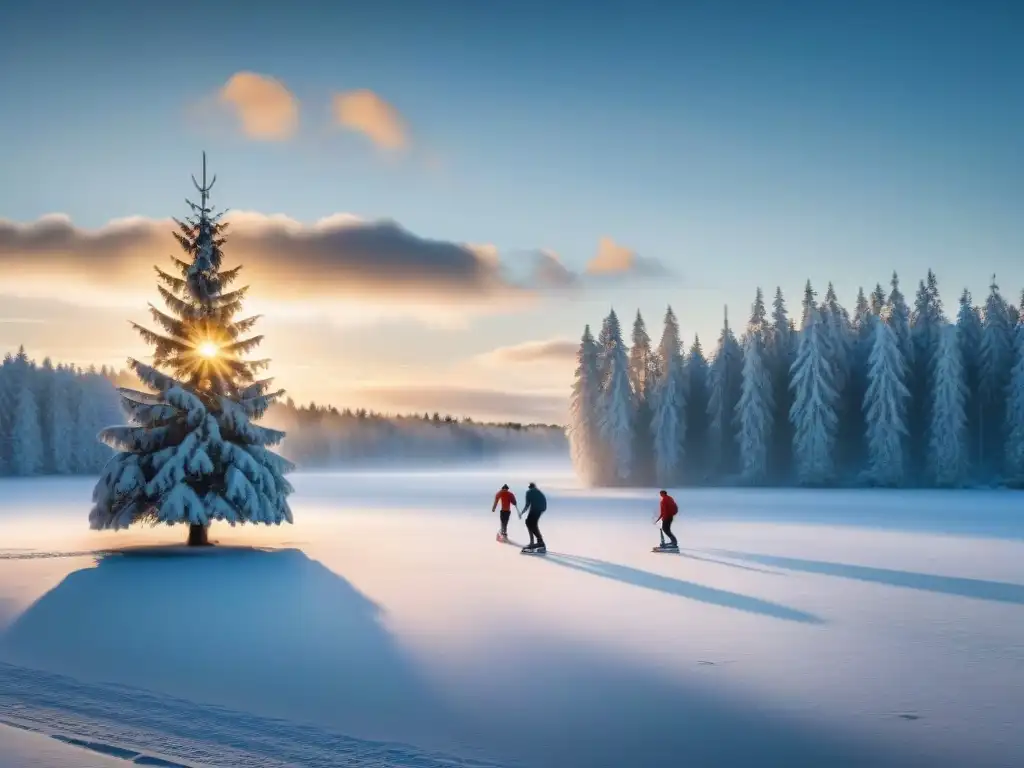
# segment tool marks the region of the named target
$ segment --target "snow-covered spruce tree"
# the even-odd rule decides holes
[[[886,305],[889,310],[889,317],[887,322],[891,325],[896,337],[898,347],[903,357],[904,363],[908,368],[913,364],[913,345],[911,335],[910,317],[911,313],[904,296],[900,289],[898,274],[894,270],[890,283],[891,289]]]
[[[177,277],[156,268],[163,285],[158,288],[171,314],[149,307],[166,336],[135,325],[141,336],[154,347],[153,366],[129,359],[131,369],[154,394],[120,388],[132,425],[104,429],[100,437],[118,452],[106,465],[95,488],[90,523],[93,529],[121,529],[138,522],[189,525],[189,545],[207,544],[210,522],[279,524],[293,521],[287,498],[292,488],[284,476],[291,464],[267,448],[282,440],[285,434],[253,424],[282,392],[269,393],[270,380],[255,378],[268,362],[243,358],[263,337],[243,338],[258,318],[235,320],[246,289],[224,292],[242,268],[221,269],[225,225],[207,201],[216,177],[207,184],[204,153],[202,185],[192,179],[202,198],[199,206],[189,201],[192,213],[174,233],[188,260],[172,258],[181,276]]]
[[[966,483],[968,468],[968,427],[966,410],[967,390],[959,335],[961,331],[956,325],[947,324],[940,329],[938,336],[939,342],[930,379],[933,385],[931,395],[928,464],[932,481],[939,487],[960,487]]]
[[[894,326],[895,316],[888,307],[874,327],[874,342],[869,360],[868,386],[864,402],[865,419],[867,426],[868,465],[863,477],[870,484],[890,487],[904,484],[906,477],[906,450],[908,401],[910,393],[905,383],[907,371]]]
[[[653,391],[653,409],[652,432],[656,479],[661,486],[673,485],[679,481],[687,429],[686,417],[687,379],[681,347],[680,333],[677,319],[672,309],[668,307],[665,315],[663,332],[658,349],[658,372]]]
[[[973,303],[973,299],[969,290],[965,288],[961,294],[956,322],[966,390],[965,408],[967,416],[968,461],[976,466],[981,460],[983,453],[980,449],[982,405],[980,394],[980,354],[982,331],[982,324],[979,309]]]
[[[604,353],[608,377],[604,380],[599,401],[599,430],[608,455],[611,470],[619,482],[627,480],[633,471],[633,424],[634,410],[629,378],[629,359],[621,334],[621,330],[617,316],[613,309],[607,320],[607,347]]]
[[[744,348],[740,399],[737,404],[737,413],[739,425],[739,446],[741,466],[741,479],[747,484],[759,484],[764,482],[768,475],[768,459],[773,429],[774,409],[772,381],[766,358],[766,334],[767,322],[761,289],[758,288],[744,340]]]
[[[684,454],[687,458],[684,470],[687,479],[692,483],[704,482],[707,478],[709,463],[707,459],[707,443],[709,424],[708,412],[709,400],[709,366],[698,335],[696,335],[687,355],[685,366],[688,398],[685,409],[687,429],[684,441]]]
[[[654,464],[652,440],[652,394],[658,367],[657,355],[652,349],[651,340],[639,309],[634,322],[629,358],[629,377],[634,406],[633,425],[634,445],[633,478],[636,484],[643,485],[653,482],[654,472]]]
[[[596,484],[599,478],[597,409],[600,392],[597,364],[597,346],[588,324],[583,334],[577,356],[577,365],[570,404],[569,439],[572,459],[577,473],[586,484]]]
[[[835,474],[834,452],[838,424],[837,403],[838,397],[832,381],[833,377],[825,352],[827,329],[817,309],[813,306],[808,310],[807,322],[801,331],[797,355],[791,371],[791,387],[794,395],[790,416],[794,429],[793,453],[797,481],[804,485],[826,485],[833,481]]]
[[[725,308],[721,335],[710,367],[708,412],[709,420],[709,456],[712,470],[722,478],[727,478],[739,471],[738,423],[736,416],[737,405],[740,399],[742,380],[742,349],[729,325],[727,308]]]
[[[791,367],[795,358],[797,334],[793,332],[784,297],[781,288],[777,287],[773,303],[772,320],[766,334],[766,359],[772,382],[774,407],[772,435],[772,448],[769,454],[769,472],[775,479],[784,479],[790,475],[792,467],[792,426],[789,419],[789,414],[792,403],[792,393],[789,386]]]
[[[929,269],[925,280],[920,281],[911,318],[911,336],[913,348],[913,362],[909,369],[907,386],[911,393],[908,427],[910,456],[914,473],[919,476],[932,475],[926,469],[929,452],[929,431],[931,420],[932,393],[934,389],[933,377],[936,357],[943,329],[947,323],[938,289],[937,279],[933,271]]]
[[[866,461],[866,447],[865,443],[866,425],[863,408],[864,397],[867,390],[867,375],[871,350],[873,343],[874,323],[877,319],[865,294],[863,288],[859,288],[851,325],[852,343],[850,357],[850,373],[844,397],[844,411],[850,418],[850,432],[846,435],[850,442],[846,447],[846,459],[851,469],[863,467]]]
[[[982,453],[979,469],[990,476],[999,474],[1006,433],[1006,395],[1013,363],[1013,330],[1006,302],[993,275],[989,294],[986,301],[982,328],[979,367],[979,390],[982,419],[979,443]]]
[[[1007,483],[1019,488],[1024,486],[1024,326],[1017,325],[1014,332],[1015,348],[1015,358],[1008,385],[1006,414],[1007,418],[1007,436],[1004,457],[1004,477]]]

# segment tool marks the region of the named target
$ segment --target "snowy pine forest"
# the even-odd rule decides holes
[[[841,305],[830,282],[822,299],[807,281],[798,318],[791,316],[780,288],[769,308],[759,287],[746,323],[737,336],[727,312],[714,352],[708,356],[697,336],[686,352],[676,316],[669,306],[659,343],[655,346],[638,311],[627,347],[621,322],[612,309],[595,339],[588,325],[581,340],[570,406],[569,444],[576,472],[590,485],[767,485],[919,487],[1024,486],[1024,331],[1021,308],[1004,299],[994,275],[984,302],[979,307],[964,288],[952,313],[944,308],[935,274],[930,270],[909,303],[894,272],[887,290],[879,283],[869,295],[859,290],[852,312]]]
[[[83,370],[45,360],[38,366],[21,347],[16,354],[7,353],[0,368],[0,476],[28,476],[40,474],[97,474],[114,452],[96,438],[102,428],[123,418],[118,397],[110,381],[111,372],[104,368]]]

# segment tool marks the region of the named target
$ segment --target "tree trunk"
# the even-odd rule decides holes
[[[208,527],[200,524],[191,524],[189,527],[188,541],[187,542],[188,546],[206,546],[210,544],[208,537]]]

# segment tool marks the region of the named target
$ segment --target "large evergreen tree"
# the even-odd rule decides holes
[[[634,443],[634,480],[643,484],[653,481],[652,413],[652,397],[658,366],[658,355],[652,350],[650,337],[639,309],[634,322],[629,358],[629,377],[634,403],[633,427]]]
[[[696,335],[688,352],[685,365],[688,395],[685,411],[687,427],[685,439],[685,453],[687,457],[685,476],[692,482],[701,482],[707,478],[709,467],[707,456],[707,445],[709,426],[708,410],[709,404],[709,366],[698,335]]]
[[[968,460],[976,466],[980,465],[983,453],[981,446],[982,403],[980,389],[980,355],[982,328],[980,312],[974,304],[970,291],[965,288],[961,294],[956,322],[958,342],[960,349],[966,393],[965,408],[967,419]]]
[[[828,331],[817,309],[813,306],[809,309],[805,326],[801,331],[797,355],[791,373],[791,385],[794,395],[790,418],[794,428],[793,454],[797,481],[805,485],[826,485],[835,478],[834,454],[838,422],[837,404],[838,396],[833,383],[833,376],[826,353],[826,335]]]
[[[935,370],[935,360],[940,344],[940,337],[946,324],[935,273],[929,269],[925,280],[920,281],[911,318],[911,334],[913,349],[913,363],[910,368],[907,385],[911,393],[908,428],[909,432],[909,448],[913,471],[920,477],[929,474],[925,471],[929,450],[929,432],[931,421],[932,392],[935,388],[932,378]]]
[[[907,401],[910,394],[905,384],[907,367],[898,346],[898,340],[894,326],[895,316],[888,308],[874,327],[874,342],[869,360],[868,386],[864,402],[864,408],[867,432],[868,467],[864,476],[870,483],[885,486],[897,486],[905,483],[905,439],[907,435]]]
[[[741,476],[744,482],[752,484],[761,484],[768,478],[769,466],[768,459],[771,446],[774,416],[773,392],[770,371],[765,359],[767,321],[761,288],[758,288],[744,340],[744,350],[741,377],[741,395],[736,407],[739,425],[739,446],[741,466]]]
[[[687,428],[686,417],[687,381],[678,322],[672,308],[668,307],[665,316],[663,333],[658,348],[658,371],[653,392],[653,410],[652,435],[656,480],[663,486],[674,485],[680,478]]]
[[[629,360],[617,316],[613,309],[608,317],[607,332],[607,347],[604,353],[607,367],[607,377],[604,381],[599,400],[599,427],[614,477],[620,482],[628,479],[632,474],[634,467],[634,447],[633,443],[634,411],[631,388],[629,381]]]
[[[207,185],[204,153],[202,185],[192,179],[201,196],[200,204],[189,202],[192,213],[174,233],[187,259],[171,258],[181,277],[156,269],[162,284],[159,288],[169,314],[150,306],[151,315],[164,331],[162,335],[135,324],[140,335],[154,347],[153,366],[130,358],[129,366],[152,393],[120,388],[124,405],[131,415],[131,425],[105,429],[100,437],[118,452],[107,464],[94,490],[90,522],[93,529],[121,529],[139,521],[189,524],[189,544],[206,544],[210,522],[279,524],[293,521],[287,498],[292,489],[284,475],[292,465],[270,450],[285,434],[253,424],[282,392],[269,392],[270,379],[256,379],[268,361],[247,360],[246,355],[261,342],[262,336],[245,337],[257,318],[237,320],[246,288],[225,292],[242,268],[222,269],[225,225],[207,202],[215,178]]]
[[[597,363],[597,346],[588,324],[584,331],[577,357],[577,364],[570,405],[569,441],[572,459],[576,470],[587,483],[593,484],[598,482],[600,476],[599,455],[599,439],[597,417],[600,392]]]
[[[708,413],[709,417],[709,453],[711,460],[711,467],[724,477],[729,477],[739,470],[738,422],[735,415],[741,392],[743,363],[742,350],[730,326],[727,308],[724,315],[723,327],[715,354],[710,366]]]
[[[792,426],[789,415],[792,404],[792,393],[790,387],[790,371],[795,358],[797,335],[793,331],[782,290],[778,286],[773,301],[771,321],[766,337],[766,358],[773,389],[772,396],[774,407],[772,422],[772,448],[769,454],[769,472],[776,479],[788,478],[792,465]]]
[[[979,444],[982,454],[978,469],[992,476],[997,475],[1001,469],[1000,454],[1003,448],[1006,435],[1006,394],[1013,362],[1013,331],[1007,306],[993,274],[984,310],[979,363],[979,392],[981,419]]]
[[[945,325],[940,329],[938,349],[934,357],[934,364],[931,379],[933,386],[931,396],[928,464],[932,481],[940,487],[959,487],[965,483],[969,464],[967,418],[965,407],[967,400],[967,390],[962,350],[959,337],[961,329],[955,325]]]

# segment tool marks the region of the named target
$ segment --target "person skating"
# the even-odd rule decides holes
[[[500,530],[496,537],[500,541],[508,541],[507,529],[511,514],[511,509],[514,505],[518,511],[517,501],[514,494],[509,489],[508,485],[504,484],[494,498],[494,502],[492,506],[492,514],[500,503],[501,507],[500,514]]]
[[[666,490],[660,490],[660,510],[658,518],[656,522],[660,522],[661,526],[659,530],[661,542],[659,549],[666,550],[678,550],[678,541],[671,529],[672,523],[675,516],[678,512],[678,507],[673,497],[669,495]],[[666,544],[665,537],[668,536],[670,543]]]
[[[527,515],[525,523],[530,537],[530,544],[522,549],[522,553],[539,554],[546,554],[546,547],[538,525],[540,517],[546,509],[546,496],[536,487],[535,483],[531,482],[525,495],[525,506],[519,514],[521,519],[523,513]]]

